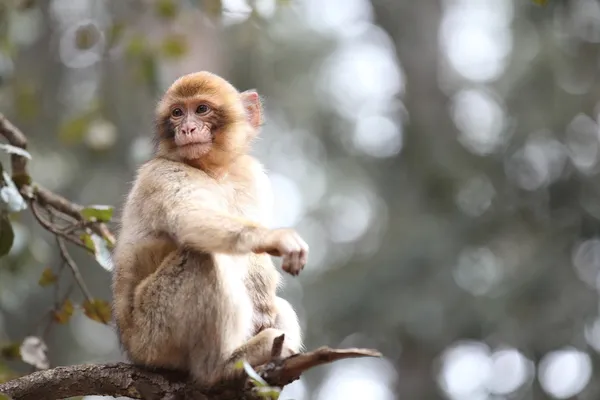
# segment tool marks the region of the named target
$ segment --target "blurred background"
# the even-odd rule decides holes
[[[312,248],[308,266],[298,278],[285,277],[283,294],[298,310],[309,350],[321,346],[378,348],[385,358],[342,361],[314,369],[285,389],[280,399],[309,400],[400,399],[597,399],[600,395],[600,317],[598,313],[600,282],[600,1],[594,0],[221,0],[86,0],[0,1],[0,110],[27,134],[32,158],[29,169],[34,180],[78,203],[114,205],[119,210],[136,168],[152,154],[153,109],[162,91],[179,75],[205,69],[226,77],[241,90],[256,88],[265,98],[267,122],[253,150],[269,170],[276,197],[274,226],[295,226]],[[39,227],[27,211],[13,216],[15,240],[9,255],[0,260],[0,342],[14,342],[46,330],[41,321],[54,295],[37,283],[43,270],[61,264],[53,236]],[[69,322],[44,333],[51,365],[121,360],[115,332],[76,311]],[[110,270],[76,247],[71,252],[94,296],[110,300]],[[29,371],[30,365],[0,359],[0,370]],[[75,290],[73,302],[83,299]]]

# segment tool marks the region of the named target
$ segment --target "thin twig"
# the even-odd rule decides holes
[[[73,224],[65,228],[62,232],[62,233],[66,235],[70,234],[79,229],[83,229],[90,225],[89,223],[75,222]]]
[[[82,248],[86,249],[87,251],[91,251],[83,243],[58,230],[50,223],[43,218],[37,209],[35,202],[30,200],[29,202],[32,213],[35,218],[41,226],[58,237],[64,238],[70,242],[77,245]]]
[[[37,319],[33,329],[31,330],[34,332],[39,333],[41,329],[42,323],[46,317],[47,317],[52,314],[53,309],[51,308],[49,308]]]
[[[78,267],[70,255],[62,237],[57,237],[57,243],[58,243],[61,256],[66,264],[71,270],[75,279],[81,290],[86,299],[91,302],[93,298],[82,277]]]
[[[67,263],[63,262],[60,265],[56,274],[56,282],[54,286],[54,296],[55,308],[58,308],[60,304],[59,294],[60,292],[60,279],[62,275],[62,273],[66,264]],[[58,238],[57,240],[57,245],[58,243]]]
[[[72,202],[59,195],[56,194],[42,187],[36,187],[34,193],[42,204],[48,205],[61,212],[75,219],[80,222],[89,222],[80,214],[84,207],[78,204]],[[115,241],[115,238],[104,223],[96,222],[90,224],[90,229],[100,236],[106,239],[110,245],[114,245]]]

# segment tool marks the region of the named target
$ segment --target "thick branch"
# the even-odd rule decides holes
[[[259,399],[248,382],[235,381],[224,383],[215,388],[204,389],[194,386],[188,379],[177,373],[169,372],[154,372],[129,364],[118,363],[102,365],[80,365],[60,367],[33,373],[0,385],[0,391],[15,400],[56,400],[76,396],[93,395],[124,396],[136,399],[153,400],[165,399],[174,400],[192,399],[197,400],[244,400]],[[323,347],[311,352],[273,361],[257,371],[271,386],[282,387],[299,378],[304,371],[319,365],[347,358],[368,357],[380,357],[380,352],[366,349],[332,349]]]

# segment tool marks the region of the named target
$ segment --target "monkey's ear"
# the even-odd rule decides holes
[[[263,124],[263,116],[262,103],[260,97],[255,89],[251,89],[241,93],[241,98],[245,108],[248,119],[251,125],[255,128],[257,128]]]

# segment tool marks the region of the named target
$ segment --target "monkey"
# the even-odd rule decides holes
[[[199,71],[180,77],[166,90],[155,109],[155,148],[153,157],[138,168],[121,210],[121,219],[113,254],[113,314],[121,346],[131,363],[153,368],[184,371],[198,384],[208,386],[240,376],[238,361],[243,360],[256,367],[269,362],[274,339],[283,335],[282,358],[303,351],[302,333],[297,315],[291,304],[276,294],[283,281],[270,256],[282,257],[282,270],[296,277],[307,263],[309,246],[293,228],[267,228],[274,199],[264,166],[250,154],[251,145],[263,124],[262,101],[256,90],[239,91],[225,79],[209,71]]]

